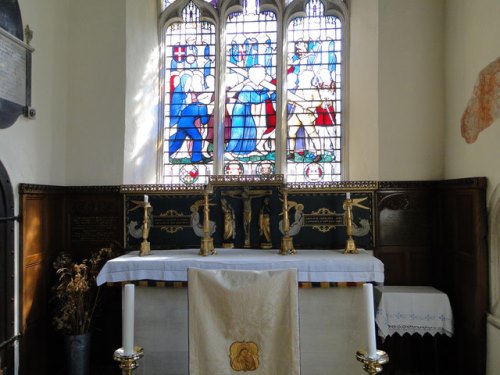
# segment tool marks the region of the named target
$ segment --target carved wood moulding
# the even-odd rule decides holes
[[[427,195],[423,195],[419,193],[405,192],[400,192],[402,193],[382,194],[377,195],[377,205],[379,210],[387,209],[394,210],[407,210],[420,209],[430,204],[429,200]]]
[[[50,193],[120,193],[120,186],[64,186],[50,185],[32,184],[20,183],[19,186],[19,193],[22,194]]]

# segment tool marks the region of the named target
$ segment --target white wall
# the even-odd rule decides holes
[[[443,177],[444,169],[444,152],[443,145],[444,123],[443,30],[444,0],[380,0],[379,25],[379,84],[378,88],[379,106],[379,160],[379,180],[418,180],[439,179]]]
[[[48,0],[41,2],[37,0],[19,0],[24,25],[28,24],[34,33],[31,44],[35,49],[32,59],[32,105],[37,111],[36,120],[28,120],[21,117],[15,124],[7,129],[0,130],[0,158],[8,172],[15,190],[19,182],[46,184],[64,184],[66,180],[66,128],[68,113],[68,43],[69,21],[67,17],[69,7],[67,1],[55,0]]]
[[[344,130],[348,140],[347,153],[348,172],[346,177],[350,180],[377,180],[379,173],[378,155],[379,151],[379,99],[378,92],[379,48],[378,31],[379,27],[378,14],[379,0],[354,0],[351,2],[349,67],[348,98],[349,110],[347,118],[348,127]]]
[[[127,42],[126,97],[125,138],[123,174],[124,173],[123,183],[128,184],[156,183],[157,154],[158,104],[159,89],[158,78],[158,50],[159,42],[157,28],[157,0],[127,0],[126,35]]]
[[[123,156],[124,144],[126,63],[125,54],[125,3],[121,0],[70,0],[71,5],[67,16],[71,22],[69,33],[69,71],[70,75],[68,103],[66,169],[66,185],[88,185],[121,184],[123,180]]]
[[[476,175],[481,176],[488,176],[490,187],[495,187],[500,181],[500,170],[497,165],[500,158],[500,148],[498,144],[500,137],[500,119],[496,120],[490,127],[480,133],[476,142],[468,145],[461,136],[460,125],[460,119],[472,94],[473,88],[479,73],[485,66],[500,56],[500,24],[499,20],[500,10],[500,2],[496,0],[484,0],[471,2],[467,0],[454,0],[447,2],[446,25],[446,96],[447,100],[446,111],[446,130],[445,145],[446,151],[445,174],[446,178],[452,178]]]
[[[475,143],[467,144],[461,135],[460,120],[470,98],[479,72],[487,65],[500,56],[500,24],[499,20],[500,10],[500,2],[496,0],[471,1],[467,0],[447,1],[445,38],[446,48],[446,121],[445,147],[446,151],[445,168],[445,178],[454,178],[472,176],[486,176],[488,180],[488,207],[490,218],[490,281],[491,291],[490,305],[492,309],[487,328],[487,374],[492,375],[500,375],[500,360],[498,356],[500,349],[500,310],[499,306],[500,276],[500,244],[498,240],[500,231],[500,216],[498,210],[500,195],[499,191],[500,171],[498,164],[500,157],[500,119],[496,120],[490,127],[480,133]]]

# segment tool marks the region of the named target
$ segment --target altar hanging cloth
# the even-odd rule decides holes
[[[228,270],[205,270],[190,268],[188,272],[189,336],[189,375],[239,374],[272,375],[300,375],[300,364],[297,271],[292,269],[284,270],[250,271]]]
[[[263,270],[284,269],[298,269],[298,282],[369,282],[384,283],[384,264],[364,249],[359,249],[359,254],[343,254],[343,250],[300,250],[294,255],[283,256],[278,254],[278,250],[244,249],[217,249],[217,254],[204,257],[199,255],[199,249],[184,249],[182,250],[153,250],[150,255],[141,257],[136,250],[111,260],[106,263],[97,278],[98,285],[108,282],[118,282],[140,280],[179,281],[187,281],[187,271],[189,267],[203,269]]]
[[[375,299],[377,304],[376,313],[376,321],[378,328],[378,333],[381,338],[395,334],[404,335],[405,333],[412,334],[419,334],[422,336],[427,333],[432,335],[443,334],[451,337],[454,331],[453,324],[453,316],[451,307],[448,296],[444,293],[432,287],[424,286],[378,286],[374,289]]]

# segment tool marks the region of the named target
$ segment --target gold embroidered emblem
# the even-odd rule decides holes
[[[257,344],[253,342],[242,342],[236,341],[231,344],[230,349],[230,365],[233,370],[238,371],[255,371],[259,366],[259,348]]]

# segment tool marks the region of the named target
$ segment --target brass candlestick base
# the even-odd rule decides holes
[[[199,255],[206,256],[210,254],[212,255],[216,254],[216,253],[213,242],[213,238],[202,238],[201,242]]]
[[[375,353],[378,355],[374,358],[370,358],[365,350],[358,350],[356,353],[356,359],[363,364],[363,369],[370,375],[375,375],[383,371],[383,365],[389,362],[389,358],[388,354],[383,351],[379,350]]]
[[[293,244],[293,238],[289,236],[286,235],[282,237],[281,242],[280,255],[295,254],[296,254],[296,251]]]
[[[131,375],[133,371],[139,366],[137,362],[139,359],[143,357],[144,353],[142,348],[138,346],[134,346],[134,352],[128,356],[124,354],[123,348],[120,348],[115,351],[113,357],[114,360],[119,362],[119,366],[122,371],[123,375]]]
[[[349,238],[347,239],[344,251],[344,254],[358,254],[358,251],[355,243],[351,235]]]
[[[146,240],[145,240],[141,243],[140,248],[139,256],[145,256],[150,254],[151,253],[150,242]]]

